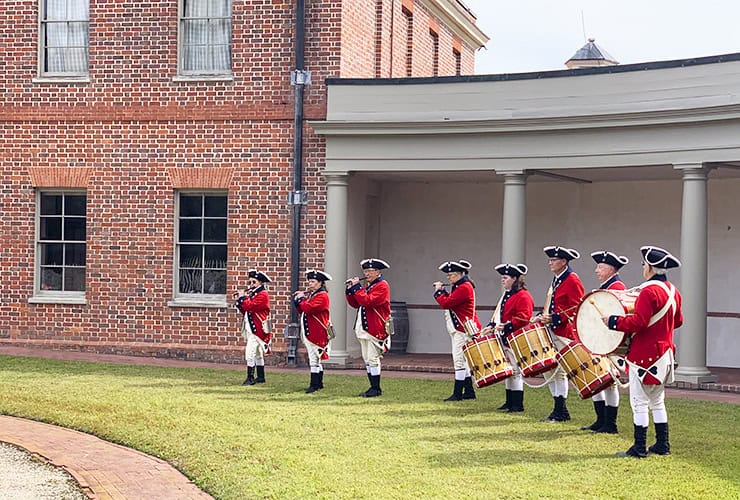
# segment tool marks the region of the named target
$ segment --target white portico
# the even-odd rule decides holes
[[[740,315],[736,248],[740,247],[740,118],[740,53],[701,59],[529,74],[398,80],[329,80],[327,120],[311,124],[327,141],[325,177],[327,181],[326,270],[336,277],[356,275],[360,258],[379,257],[390,262],[391,298],[409,303],[410,352],[448,352],[449,344],[443,334],[439,311],[431,297],[431,283],[438,278],[436,267],[443,260],[464,258],[472,262],[481,319],[486,319],[500,290],[493,266],[501,262],[525,262],[529,267],[528,284],[538,306],[542,305],[549,278],[542,246],[555,243],[578,249],[583,255],[605,248],[628,256],[633,260],[621,273],[628,286],[640,284],[639,245],[654,244],[669,249],[683,261],[683,268],[668,275],[683,293],[685,324],[678,332],[678,379],[696,383],[711,379],[707,365],[740,367]],[[341,287],[331,288],[333,324],[340,326],[333,356],[340,360],[355,351],[350,325],[355,316],[346,306]],[[587,289],[597,287],[588,257],[572,263]]]

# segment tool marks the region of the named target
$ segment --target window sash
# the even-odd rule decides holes
[[[181,0],[180,5],[179,40],[179,73],[183,75],[216,75],[231,74],[232,56],[232,2],[228,0],[223,0],[217,4],[207,0]]]
[[[42,0],[39,12],[39,73],[44,76],[87,76],[89,69],[89,0]]]
[[[176,218],[174,294],[176,298],[209,298],[226,296],[226,269],[228,254],[227,236],[228,214],[228,200],[226,192],[192,192],[184,191],[177,194]],[[194,209],[192,197],[201,199],[198,214],[190,213],[181,216],[182,209],[189,210]],[[223,216],[213,214],[214,207],[218,208],[221,201],[207,198],[223,198]],[[215,226],[219,235],[209,238],[209,224]],[[182,200],[184,196],[189,197],[187,208],[182,206]],[[189,234],[183,235],[183,227],[188,228]]]
[[[74,296],[84,296],[86,288],[86,228],[87,224],[86,209],[86,193],[78,191],[39,191],[37,195],[35,261],[35,296],[53,295]],[[42,226],[48,226],[48,221],[55,221],[54,228],[42,235]],[[44,205],[43,201],[53,201],[47,197],[58,197],[59,201]],[[84,208],[80,204],[80,199],[70,200],[71,197],[77,198],[84,197]],[[79,214],[84,209],[85,215]],[[68,233],[74,236],[69,237]]]

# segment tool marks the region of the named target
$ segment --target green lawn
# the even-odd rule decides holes
[[[161,457],[174,465],[216,498],[484,498],[740,498],[740,406],[675,399],[668,400],[673,456],[642,459],[614,459],[614,452],[626,450],[632,442],[631,412],[624,396],[619,415],[620,435],[595,435],[577,428],[594,420],[591,401],[581,401],[572,389],[568,403],[574,421],[562,425],[538,422],[552,409],[548,389],[526,390],[524,414],[509,415],[493,411],[503,400],[503,383],[478,391],[479,400],[447,404],[440,400],[450,394],[453,382],[384,378],[382,398],[366,399],[355,396],[368,387],[367,379],[328,372],[325,376],[326,389],[309,396],[303,393],[309,374],[267,373],[267,385],[240,387],[244,374],[238,371],[127,366],[0,356],[0,413],[40,420],[80,430]],[[652,424],[648,443],[655,441]]]

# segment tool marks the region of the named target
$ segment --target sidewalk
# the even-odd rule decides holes
[[[0,441],[14,444],[42,457],[54,465],[65,468],[79,482],[85,492],[93,499],[205,499],[212,498],[200,490],[187,478],[164,461],[137,451],[104,441],[94,436],[52,425],[8,416],[0,416]],[[36,357],[50,359],[171,367],[193,367],[242,371],[245,367],[237,365],[130,356],[111,355],[68,351],[58,351],[6,346],[0,346],[0,355]],[[383,362],[384,376],[405,378],[449,379],[452,375],[450,355],[385,355]],[[718,378],[718,383],[710,385],[712,390],[667,389],[667,396],[740,405],[740,369],[709,368]],[[365,370],[356,363],[340,372],[352,375],[364,376]],[[270,367],[274,371],[306,373],[307,368]]]

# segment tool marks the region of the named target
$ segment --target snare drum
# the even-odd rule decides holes
[[[576,315],[576,333],[579,340],[588,350],[596,354],[604,355],[613,354],[620,356],[625,356],[628,349],[628,335],[623,332],[611,330],[603,323],[602,316],[621,315],[631,314],[634,310],[634,305],[640,292],[632,290],[596,290],[584,296],[578,308]]]
[[[557,351],[553,345],[546,326],[539,324],[533,324],[526,328],[520,330],[510,338],[509,345],[515,356],[516,362],[520,369],[524,377],[532,377],[548,371],[557,366]]]
[[[462,349],[476,385],[479,388],[493,384],[513,375],[513,369],[506,356],[497,334],[491,334],[489,335],[475,338],[464,345]]]
[[[558,354],[558,362],[560,366],[577,389],[582,399],[587,399],[597,394],[614,383],[615,379],[611,369],[611,364],[606,357],[592,354],[587,351],[581,343],[575,342],[561,349]]]

